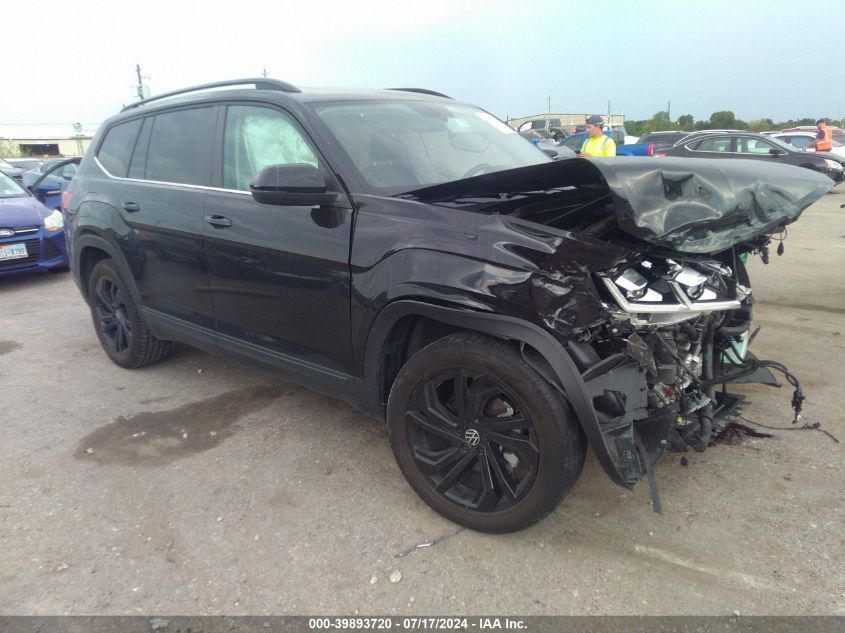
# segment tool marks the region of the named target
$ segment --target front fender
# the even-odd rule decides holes
[[[503,339],[521,342],[536,350],[548,363],[556,377],[602,467],[614,482],[630,489],[644,474],[633,439],[624,433],[616,434],[623,426],[630,427],[630,418],[644,410],[645,380],[636,368],[620,359],[608,359],[582,374],[569,354],[552,335],[535,324],[512,317],[434,305],[412,300],[400,300],[389,304],[380,311],[370,330],[365,349],[365,383],[367,410],[384,420],[384,406],[379,402],[378,383],[379,363],[386,339],[392,328],[401,318],[408,316],[421,316],[463,329],[481,332]],[[614,424],[601,426],[593,401],[609,390],[623,392],[629,405],[625,416],[627,424],[617,418]]]

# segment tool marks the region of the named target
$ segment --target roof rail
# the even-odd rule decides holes
[[[254,85],[256,90],[272,90],[293,93],[298,93],[302,91],[295,86],[286,82],[274,79],[268,79],[263,78],[251,78],[223,81],[204,84],[165,93],[133,103],[124,107],[121,112],[147,104],[151,102],[183,94],[221,87],[243,85]]]
[[[387,90],[401,91],[417,93],[446,98],[453,99],[449,96],[442,93],[427,89],[421,88],[390,88]]]

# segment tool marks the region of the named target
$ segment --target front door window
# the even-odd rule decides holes
[[[225,188],[248,191],[250,182],[264,168],[271,165],[303,163],[318,167],[318,159],[304,137],[290,119],[282,113],[268,108],[251,106],[230,106],[227,113],[223,162],[223,180]]]

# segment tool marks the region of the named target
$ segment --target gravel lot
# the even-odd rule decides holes
[[[0,279],[0,392],[6,436],[0,447],[0,614],[420,614],[845,614],[845,484],[842,447],[823,433],[808,430],[721,444],[702,454],[669,455],[656,468],[665,514],[653,514],[645,482],[630,493],[612,484],[591,455],[576,489],[551,517],[531,529],[512,535],[492,536],[459,529],[427,508],[409,488],[394,463],[383,426],[342,404],[283,382],[272,376],[180,346],[165,363],[138,371],[120,370],[101,353],[87,309],[68,273]],[[805,416],[845,442],[844,337],[845,327],[845,189],[844,185],[815,204],[789,232],[784,256],[765,266],[756,258],[750,268],[762,330],[752,347],[758,356],[783,361],[801,379],[807,396]],[[790,426],[791,388],[734,387],[750,399],[743,415],[765,424]]]

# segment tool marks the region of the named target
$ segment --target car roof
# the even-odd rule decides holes
[[[709,132],[702,131],[694,135],[699,136],[705,136],[709,135],[718,136],[735,136],[739,135],[755,137],[763,139],[767,138],[765,134],[751,132],[742,130],[718,130]]]
[[[684,138],[692,133],[689,132],[679,131],[656,131],[652,132],[648,132],[641,135],[640,138],[643,138],[651,136],[677,136],[681,138]]]
[[[248,79],[229,80],[194,86],[154,96],[129,105],[123,108],[122,112],[148,107],[153,101],[168,106],[198,100],[213,100],[209,96],[228,99],[242,97],[267,96],[303,102],[325,101],[384,100],[393,100],[397,101],[426,99],[439,101],[450,99],[447,95],[423,88],[362,89],[350,88],[328,88],[316,87],[300,88],[279,80],[258,78],[246,78]],[[244,86],[255,86],[251,89]]]
[[[228,101],[270,101],[289,106],[293,103],[300,105],[311,102],[393,101],[397,102],[422,100],[444,103],[461,103],[441,93],[422,88],[369,89],[308,87],[302,89],[278,80],[259,78],[249,78],[204,84],[154,96],[125,106],[120,112],[104,121],[100,129],[105,130],[122,121],[176,106],[210,104],[223,100]]]

